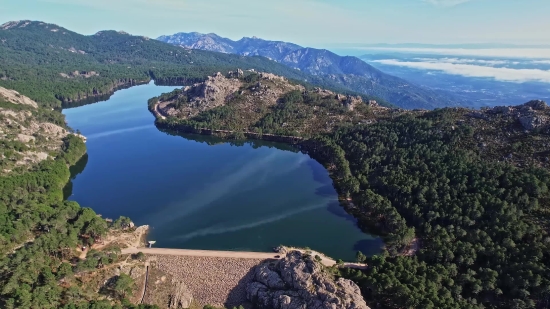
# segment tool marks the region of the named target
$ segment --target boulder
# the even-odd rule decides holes
[[[330,274],[324,270],[324,266],[307,255],[297,251],[291,251],[284,258],[274,262],[267,262],[255,268],[252,282],[248,284],[246,289],[247,297],[257,308],[264,309],[330,309],[348,308],[353,309],[368,309],[358,286],[350,280],[341,278],[337,280]]]
[[[547,124],[548,120],[547,117],[543,116],[539,116],[533,113],[529,114],[527,114],[519,117],[519,120],[522,126],[527,130],[533,130],[541,127]]]
[[[178,282],[174,291],[171,295],[170,300],[169,308],[190,308],[193,301],[193,296],[191,292],[187,286],[184,282]]]
[[[545,101],[539,100],[532,100],[524,104],[524,106],[527,106],[534,110],[544,110],[548,108],[548,106]]]
[[[506,106],[495,106],[492,110],[493,113],[498,114],[505,114],[512,111],[512,107]]]
[[[361,97],[359,96],[352,96],[348,95],[345,99],[343,103],[346,108],[351,111],[353,111],[355,107],[363,102]]]

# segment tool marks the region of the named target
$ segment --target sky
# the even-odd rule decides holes
[[[197,0],[193,1],[183,0],[0,0],[0,23],[15,20],[38,20],[58,25],[82,34],[92,34],[102,30],[121,30],[133,34],[155,38],[161,35],[185,32],[215,33],[233,39],[255,36],[271,40],[281,40],[314,47],[334,46],[339,44],[412,43],[443,44],[487,43],[526,44],[550,44],[550,0]]]

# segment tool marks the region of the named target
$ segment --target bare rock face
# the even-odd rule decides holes
[[[25,96],[19,94],[17,91],[0,87],[0,98],[3,97],[8,101],[17,104],[18,104],[28,105],[38,109],[38,104],[32,100]]]
[[[549,121],[547,116],[542,112],[548,109],[547,105],[544,101],[538,100],[533,100],[521,105],[518,109],[518,119],[522,126],[527,130],[532,130],[540,128],[547,125]]]
[[[549,122],[548,121],[547,117],[541,116],[539,116],[534,113],[530,113],[519,117],[519,120],[523,127],[527,130],[533,130],[541,127],[547,124]]]
[[[265,263],[258,266],[255,270],[253,281],[247,285],[247,298],[257,307],[263,309],[341,309],[369,309],[365,302],[357,285],[349,280],[341,278],[335,281],[331,275],[324,271],[324,267],[309,256],[293,250],[285,258],[273,263]]]
[[[359,96],[352,96],[348,95],[345,99],[343,103],[346,108],[351,111],[353,111],[355,107],[363,102],[361,97]]]
[[[218,104],[223,104],[227,96],[239,89],[241,82],[237,79],[227,78],[219,72],[217,74],[208,77],[208,78],[205,82],[196,84],[186,90],[189,95],[191,101],[201,102],[205,103],[210,102],[215,102]]]
[[[171,296],[169,308],[190,308],[191,305],[193,301],[193,296],[191,292],[187,286],[182,282],[178,282],[177,286],[176,286],[175,290]]]

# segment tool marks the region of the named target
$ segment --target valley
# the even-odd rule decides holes
[[[323,76],[311,75],[262,57],[249,57],[183,48],[122,32],[102,31],[88,37],[42,22],[21,21],[2,24],[0,54],[4,62],[0,74],[1,150],[0,201],[0,308],[127,309],[245,307],[288,309],[299,308],[546,308],[550,300],[550,152],[550,107],[542,100],[528,100],[517,106],[498,106],[476,110],[454,106],[433,110],[397,108],[372,93],[353,92]],[[237,251],[268,252],[281,244],[305,249],[276,254],[249,253],[255,258],[242,259]],[[333,258],[362,263],[359,269],[326,262],[316,251]],[[142,250],[135,245],[142,240],[144,223],[150,227],[147,240],[155,241],[156,248]],[[237,252],[224,257],[202,256],[205,250]],[[118,238],[133,241],[111,242]],[[386,86],[393,92],[400,87]]]

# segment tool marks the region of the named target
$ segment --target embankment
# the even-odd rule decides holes
[[[195,303],[202,307],[209,304],[218,307],[232,308],[234,306],[238,306],[247,302],[246,293],[246,284],[252,280],[252,269],[263,261],[263,259],[230,258],[220,257],[181,256],[169,255],[148,255],[154,262],[155,267],[162,272],[171,275],[175,280],[184,282],[193,296]],[[146,295],[143,303],[150,303],[147,297],[153,297],[153,295]],[[150,281],[149,285],[156,284]]]

